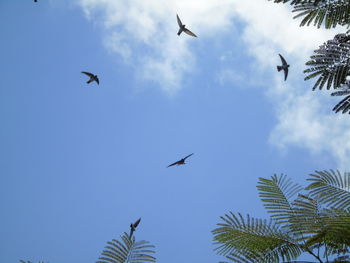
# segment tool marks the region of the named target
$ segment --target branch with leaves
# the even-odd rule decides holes
[[[271,215],[270,220],[257,219],[249,216],[244,217],[239,213],[230,213],[220,218],[223,222],[219,223],[217,228],[212,231],[217,253],[224,256],[229,260],[235,262],[255,263],[292,262],[298,258],[303,252],[312,255],[316,261],[321,263],[330,256],[334,257],[334,262],[348,262],[343,259],[349,256],[350,242],[350,173],[341,174],[331,170],[329,171],[317,171],[309,177],[310,184],[305,188],[294,183],[285,175],[274,175],[270,179],[260,178],[258,184],[259,195],[267,211]],[[320,247],[323,252],[323,256],[319,255]]]

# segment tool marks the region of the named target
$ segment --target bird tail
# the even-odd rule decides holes
[[[130,231],[129,238],[131,239],[132,236],[134,231],[133,230],[132,228]]]
[[[280,71],[284,68],[281,66],[277,66],[277,70]]]

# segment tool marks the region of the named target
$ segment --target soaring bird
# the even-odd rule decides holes
[[[99,81],[98,76],[88,72],[80,72],[84,74],[85,74],[91,78],[87,81],[88,84],[94,81],[96,81],[99,86]]]
[[[288,65],[286,61],[280,53],[279,55],[280,57],[282,62],[282,66],[277,66],[277,70],[279,71],[284,70],[285,80],[286,81],[288,74],[288,69],[290,65],[289,64]]]
[[[168,167],[176,165],[184,165],[185,164],[185,160],[191,156],[193,155],[193,153],[189,155],[176,162],[173,163],[167,166]]]
[[[183,32],[184,32],[189,35],[194,37],[198,37],[196,35],[185,27],[185,25],[183,25],[178,15],[175,16],[177,16],[177,20],[179,27],[180,27],[178,32],[177,35],[179,35]]]
[[[133,223],[130,224],[130,238],[131,238],[133,233],[136,229],[136,228],[139,224],[141,220],[141,218],[138,219],[138,220]]]

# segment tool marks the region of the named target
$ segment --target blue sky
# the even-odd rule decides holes
[[[213,251],[211,232],[221,216],[230,211],[248,213],[256,217],[267,217],[258,196],[256,185],[258,178],[284,173],[300,183],[305,183],[306,175],[316,170],[346,167],[349,154],[349,122],[347,116],[336,116],[329,110],[336,101],[323,93],[310,91],[312,82],[303,82],[303,63],[316,47],[335,33],[322,30],[303,29],[292,19],[287,6],[259,2],[253,7],[235,0],[227,0],[220,5],[211,0],[201,4],[196,1],[169,1],[165,4],[152,0],[147,7],[142,1],[133,0],[127,4],[122,1],[96,0],[66,1],[21,1],[1,0],[0,5],[1,62],[0,117],[2,123],[0,157],[0,208],[2,212],[0,227],[0,262],[16,262],[20,259],[50,262],[95,262],[107,241],[129,231],[129,224],[141,216],[142,221],[135,234],[137,239],[145,239],[155,245],[158,262],[217,262],[221,259]],[[291,63],[291,71],[287,84],[274,68],[279,62],[278,53],[283,53]],[[199,37],[195,39],[185,35],[177,36],[176,12]],[[86,83],[87,79],[80,71],[91,71],[100,77],[100,85]],[[193,152],[186,166],[165,168],[171,163]],[[281,26],[273,22],[281,18]]]

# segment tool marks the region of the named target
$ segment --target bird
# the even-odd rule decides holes
[[[133,233],[136,229],[136,228],[139,224],[141,220],[141,218],[139,218],[139,219],[135,221],[136,222],[130,224],[130,238],[131,238]]]
[[[279,71],[284,70],[285,80],[286,81],[288,74],[288,69],[290,65],[289,64],[288,65],[286,61],[280,53],[279,55],[280,57],[282,62],[282,66],[277,66],[277,70]]]
[[[171,164],[167,166],[167,168],[175,165],[182,165],[186,164],[185,161],[185,160],[194,154],[193,152],[192,154],[190,154],[187,156],[178,161]]]
[[[99,86],[99,81],[98,76],[88,72],[80,72],[84,74],[85,74],[91,78],[87,81],[88,84],[94,81],[96,81]]]
[[[178,37],[182,32],[184,32],[189,35],[195,37],[197,37],[194,33],[187,29],[184,24],[183,25],[178,15],[175,16],[177,16],[177,20],[179,27],[180,27],[178,33],[177,32]]]

